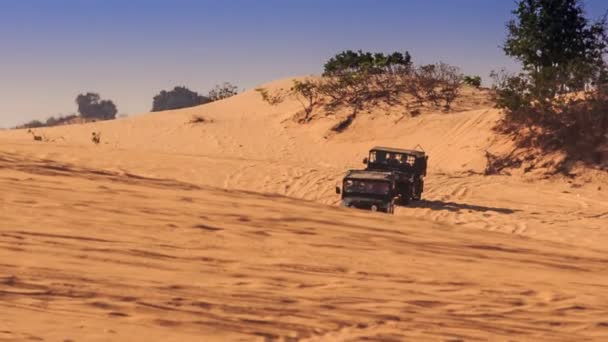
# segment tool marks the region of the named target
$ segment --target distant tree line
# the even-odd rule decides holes
[[[17,129],[26,128],[35,128],[46,127],[57,126],[67,124],[72,122],[80,116],[76,114],[71,114],[69,115],[63,115],[53,116],[43,121],[37,120],[33,120],[22,125],[16,127]]]
[[[75,100],[78,110],[78,114],[72,114],[64,116],[60,115],[56,117],[50,117],[44,121],[34,120],[22,125],[15,127],[18,128],[32,128],[47,127],[67,124],[75,122],[77,120],[87,121],[110,120],[115,119],[118,111],[116,105],[110,100],[102,100],[99,94],[91,92],[86,92],[88,93],[79,94]]]
[[[111,120],[116,119],[118,111],[117,107],[112,100],[102,99],[98,93],[90,92],[78,94],[75,100],[78,110],[78,114],[62,115],[50,117],[44,121],[38,120],[33,120],[15,128],[35,128],[55,126],[73,123],[79,121],[81,122]],[[167,91],[163,90],[153,98],[153,102],[152,111],[158,111],[185,108],[220,100],[233,96],[238,94],[238,87],[228,82],[224,82],[210,90],[207,96],[201,95],[182,86],[177,86],[172,90]]]

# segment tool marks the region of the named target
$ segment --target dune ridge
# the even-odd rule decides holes
[[[52,143],[34,142],[23,130],[0,131],[0,181],[2,188],[0,220],[0,299],[4,305],[0,318],[0,339],[175,340],[347,340],[368,338],[379,340],[460,340],[513,339],[574,340],[607,338],[608,324],[604,319],[608,286],[605,252],[608,240],[608,181],[604,174],[589,172],[574,180],[534,175],[484,176],[485,151],[507,149],[510,143],[491,132],[501,112],[488,106],[482,93],[468,92],[453,113],[426,113],[415,118],[405,117],[396,109],[377,109],[359,117],[346,132],[328,137],[326,132],[337,120],[327,116],[303,126],[290,119],[301,109],[293,99],[271,107],[253,90],[225,100],[187,109],[139,115],[125,119],[43,129],[46,136],[62,139]],[[394,217],[338,208],[334,187],[348,168],[358,168],[369,147],[383,145],[410,148],[419,144],[428,152],[430,165],[423,202],[398,209]],[[263,86],[270,89],[287,88],[292,80],[279,80]],[[102,143],[96,146],[89,140],[92,131],[102,132]],[[188,122],[196,114],[209,120],[198,125]]]

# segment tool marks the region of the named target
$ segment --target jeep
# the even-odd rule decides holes
[[[385,147],[374,147],[369,152],[369,156],[362,161],[367,165],[365,171],[391,172],[394,176],[396,184],[396,191],[399,196],[399,202],[402,204],[407,204],[412,200],[421,200],[424,187],[424,177],[426,173],[428,158],[424,151],[401,149]]]
[[[341,206],[355,208],[384,212],[392,214],[394,211],[395,199],[397,195],[396,176],[391,172],[372,171],[360,170],[349,170],[343,179],[342,188],[336,186],[336,193],[341,195]]]

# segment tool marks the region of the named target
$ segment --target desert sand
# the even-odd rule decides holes
[[[99,341],[327,340],[443,340],[607,340],[608,332],[608,178],[604,172],[579,168],[575,178],[514,171],[512,175],[484,176],[485,152],[507,150],[511,142],[491,131],[500,114],[481,92],[469,88],[453,113],[433,112],[410,118],[395,110],[378,109],[359,117],[344,134],[327,135],[336,118],[329,116],[302,126],[291,119],[301,108],[294,99],[271,107],[253,90],[222,101],[186,109],[146,114],[118,120],[35,130],[51,141],[39,142],[22,130],[0,131],[0,340]],[[347,169],[360,168],[369,148],[376,145],[412,148],[419,143],[431,157],[423,200],[388,215],[340,208],[334,189]],[[263,85],[271,90],[290,86],[291,79]],[[101,132],[101,145],[91,143],[91,132]],[[189,123],[195,114],[206,118],[205,123]]]

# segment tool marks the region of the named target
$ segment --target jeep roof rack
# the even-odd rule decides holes
[[[394,148],[388,147],[376,146],[372,148],[371,147],[370,151],[384,151],[394,153],[398,153],[415,155],[417,157],[423,157],[426,155],[424,151],[414,150],[404,149]]]
[[[390,180],[393,176],[392,172],[375,171],[361,170],[351,170],[347,172],[344,178],[347,179],[352,179],[373,180]]]

